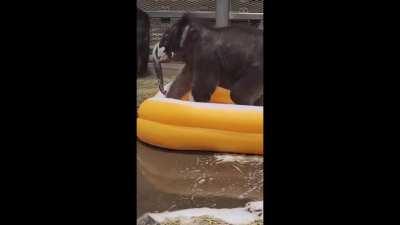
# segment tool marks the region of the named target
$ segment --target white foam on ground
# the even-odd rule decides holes
[[[189,220],[195,217],[207,216],[216,218],[224,221],[230,224],[235,225],[248,224],[254,221],[262,218],[262,213],[260,216],[260,210],[262,211],[263,200],[258,202],[252,202],[253,205],[247,204],[245,208],[220,209],[202,208],[196,208],[180,210],[172,212],[154,213],[148,214],[159,223],[163,222],[166,220],[172,220],[179,219],[184,221]],[[252,210],[247,207],[255,205],[259,208]]]
[[[215,158],[217,163],[230,162],[245,163],[254,162],[259,163],[263,163],[263,158],[262,156],[258,156],[252,155],[253,156],[248,155],[244,155],[226,154],[215,154],[214,157]]]
[[[257,201],[255,202],[251,202],[247,203],[245,207],[248,211],[253,212],[258,212],[263,213],[263,201]]]

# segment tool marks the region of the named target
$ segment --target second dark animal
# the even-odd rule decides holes
[[[137,69],[137,76],[142,77],[146,75],[147,75],[147,69],[149,57],[150,33],[150,21],[149,17],[145,12],[138,8],[136,8],[137,17],[136,24],[136,31],[137,41],[136,45]]]

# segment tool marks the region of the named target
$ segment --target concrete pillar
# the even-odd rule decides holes
[[[143,8],[143,0],[136,0],[137,6],[139,8]]]
[[[221,27],[228,26],[229,24],[229,20],[230,4],[230,0],[216,0],[216,25],[217,27]]]
[[[263,30],[264,28],[263,20],[262,19],[259,25],[258,29]]]

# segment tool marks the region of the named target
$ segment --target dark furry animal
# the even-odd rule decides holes
[[[137,66],[137,75],[140,77],[145,76],[147,73],[147,68],[149,57],[150,32],[150,19],[148,15],[143,11],[137,8],[136,7],[137,19],[136,29],[137,31],[137,44],[136,48]]]
[[[217,85],[231,90],[231,98],[236,104],[247,105],[263,105],[263,31],[253,27],[247,26],[234,26],[219,28],[211,26],[200,19],[194,17],[189,14],[185,14],[182,18],[167,31],[163,35],[158,47],[165,48],[165,54],[170,58],[182,60],[186,63],[185,67],[172,84],[166,97],[179,99],[190,90],[195,101],[200,102],[208,102]]]

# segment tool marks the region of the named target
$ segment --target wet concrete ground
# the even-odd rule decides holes
[[[137,216],[139,217],[145,213],[150,212],[157,212],[170,211],[189,208],[199,208],[203,207],[216,208],[228,208],[241,207],[247,202],[256,200],[263,200],[263,161],[262,156],[225,154],[208,152],[192,151],[176,151],[163,149],[146,144],[137,140]],[[169,80],[179,72],[181,65],[173,65],[164,70],[165,77]],[[140,81],[138,81],[138,96],[145,90],[141,90]],[[142,79],[155,79],[154,75]],[[154,85],[154,94],[157,90],[157,85]]]
[[[138,217],[147,212],[159,212],[190,208],[199,208],[203,207],[216,208],[230,208],[239,207],[250,201],[259,200],[263,200],[263,161],[261,156],[242,156],[207,152],[177,151],[165,150],[142,143],[138,140],[137,145],[137,212]]]

